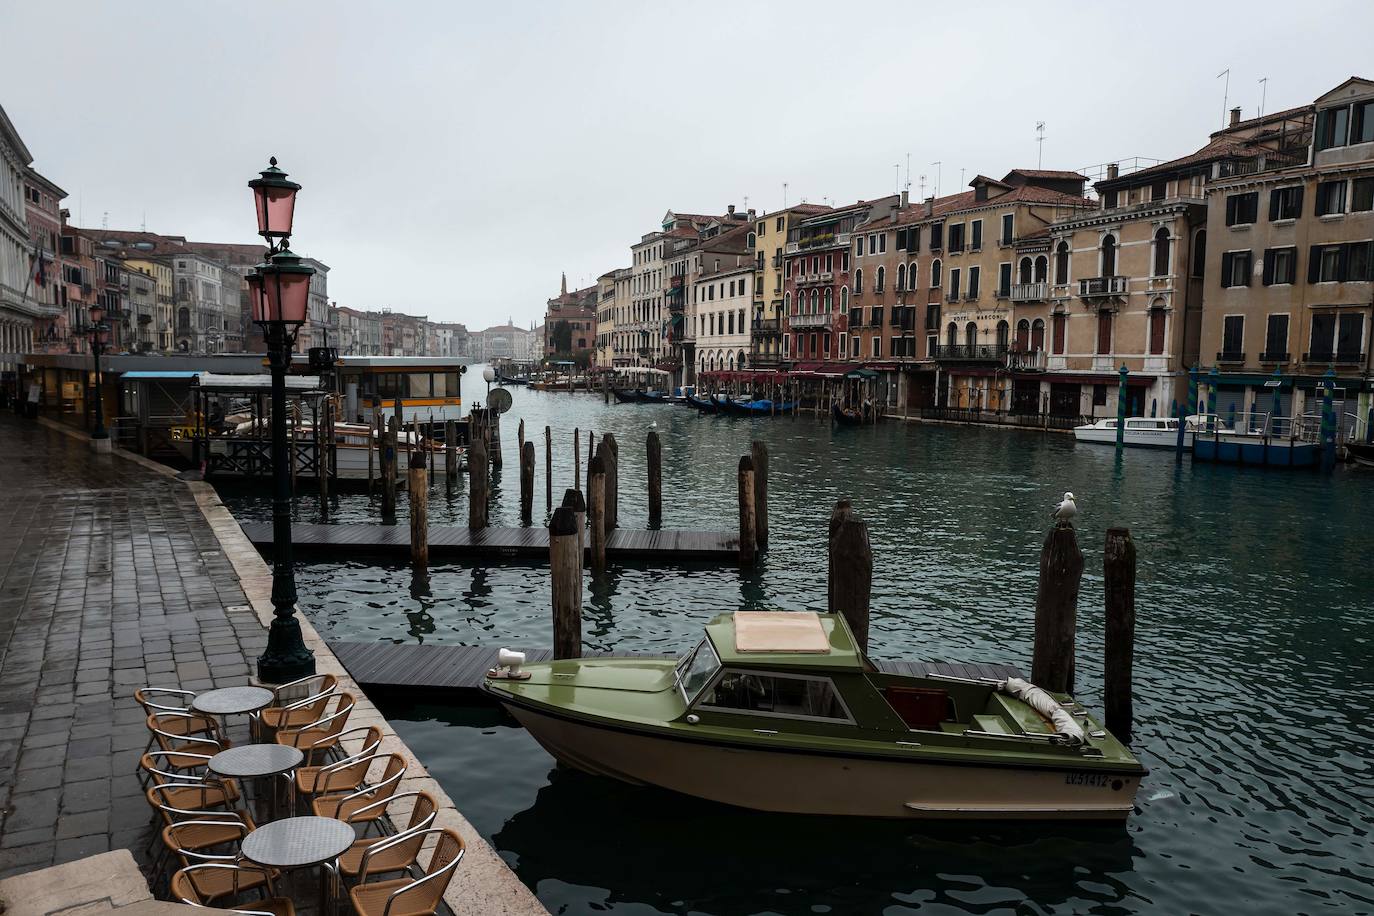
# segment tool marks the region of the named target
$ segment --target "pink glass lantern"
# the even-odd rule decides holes
[[[254,194],[259,234],[269,240],[284,238],[291,235],[296,194],[302,186],[286,179],[286,173],[276,167],[277,160],[272,156],[269,168],[260,173],[260,177],[248,183]]]
[[[255,311],[263,317],[254,319],[262,322],[280,322],[297,325],[303,324],[307,318],[310,281],[315,272],[312,268],[301,263],[302,259],[288,250],[283,250],[273,256],[270,262],[260,268],[257,277],[261,292],[259,298],[260,306],[255,303]]]

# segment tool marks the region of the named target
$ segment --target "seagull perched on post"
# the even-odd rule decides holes
[[[1062,500],[1055,508],[1050,516],[1060,525],[1066,525],[1070,524],[1077,513],[1077,509],[1074,496],[1071,492],[1065,492]]]

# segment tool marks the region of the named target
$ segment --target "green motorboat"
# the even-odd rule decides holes
[[[680,659],[608,658],[557,661],[527,665],[513,664],[490,671],[484,685],[555,758],[577,769],[753,809],[784,812],[900,818],[1037,819],[1125,819],[1146,771],[1143,765],[1069,696],[1050,694],[1022,680],[974,680],[937,675],[915,676],[880,672],[859,650],[841,615],[787,612],[741,612],[717,616],[707,624],[705,637]]]

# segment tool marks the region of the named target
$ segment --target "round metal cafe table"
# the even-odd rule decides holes
[[[191,702],[191,708],[196,712],[207,715],[220,716],[256,713],[271,704],[274,696],[272,691],[262,687],[246,686],[213,689],[199,694]]]
[[[327,913],[326,890],[338,878],[334,862],[354,841],[356,837],[353,826],[333,818],[302,816],[282,819],[258,828],[247,835],[241,843],[241,856],[258,865],[271,868],[292,869],[320,866],[320,914]],[[327,884],[326,869],[330,876]]]
[[[235,747],[219,752],[208,761],[208,769],[219,776],[243,779],[265,778],[283,776],[287,778],[286,792],[289,799],[291,790],[290,779],[293,772],[304,760],[304,753],[294,747],[276,744],[249,744]],[[277,810],[277,793],[274,786],[268,809],[274,817]]]

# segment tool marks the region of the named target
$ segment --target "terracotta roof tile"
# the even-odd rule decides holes
[[[1014,169],[1009,172],[1007,177],[1018,174],[1027,178],[1047,180],[1069,180],[1086,181],[1088,177],[1075,171],[1063,170],[1021,169]]]

